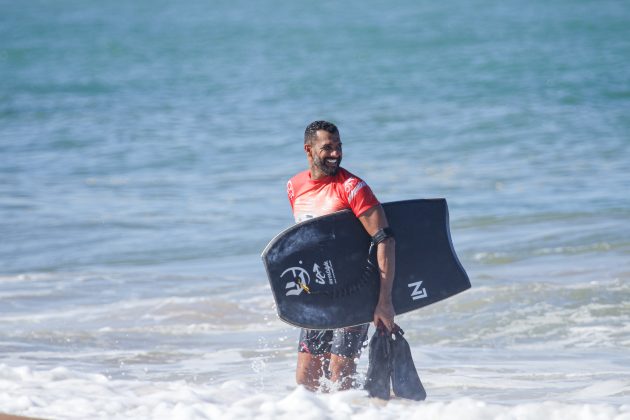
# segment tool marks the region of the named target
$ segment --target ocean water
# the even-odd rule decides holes
[[[70,0],[17,2],[0,0],[0,412],[59,419],[372,418],[491,419],[630,419],[630,49],[630,8],[625,0],[500,1],[491,0],[295,2],[281,0],[85,2]],[[429,397],[425,402],[370,400],[362,390],[316,395],[294,385],[297,330],[278,320],[259,254],[268,241],[293,222],[285,193],[286,179],[307,166],[301,145],[304,127],[315,118],[337,122],[344,144],[344,166],[367,181],[381,201],[436,197],[448,199],[454,245],[474,287],[454,298],[396,318],[404,330]],[[365,380],[366,355],[359,360],[358,382]]]

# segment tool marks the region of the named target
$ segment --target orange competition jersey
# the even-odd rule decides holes
[[[287,184],[287,194],[292,207],[295,220],[298,223],[307,219],[328,214],[344,209],[351,209],[357,217],[375,205],[380,204],[366,183],[343,168],[339,168],[337,175],[329,176],[316,180],[312,180],[309,169],[299,173],[289,180]]]

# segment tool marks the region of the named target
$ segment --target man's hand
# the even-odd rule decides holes
[[[391,299],[381,298],[378,303],[375,309],[374,316],[374,324],[377,329],[379,324],[383,326],[390,332],[392,331],[395,325],[394,321],[395,311]]]

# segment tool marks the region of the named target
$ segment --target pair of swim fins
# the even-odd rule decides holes
[[[409,345],[403,336],[404,331],[397,326],[391,334],[384,329],[378,328],[371,338],[369,345],[369,362],[365,388],[369,392],[369,396],[389,400],[390,396],[390,379],[394,394],[398,397],[420,401],[426,399],[426,392],[421,382],[413,362]]]

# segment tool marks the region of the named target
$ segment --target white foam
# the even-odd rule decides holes
[[[176,419],[296,419],[376,419],[381,420],[405,418],[418,419],[517,420],[561,419],[590,420],[630,420],[630,405],[596,404],[576,404],[548,401],[508,405],[492,404],[469,398],[461,398],[450,401],[437,401],[417,402],[395,399],[387,403],[380,400],[369,399],[364,391],[354,390],[329,394],[314,394],[300,387],[288,389],[281,386],[263,392],[244,381],[229,380],[219,384],[193,384],[183,381],[161,382],[146,382],[135,380],[112,380],[98,374],[85,374],[60,368],[44,371],[34,371],[26,367],[10,367],[0,364],[0,410],[16,414],[62,419],[106,418],[111,419],[161,418]],[[604,394],[628,390],[627,384],[611,381],[578,392]]]

